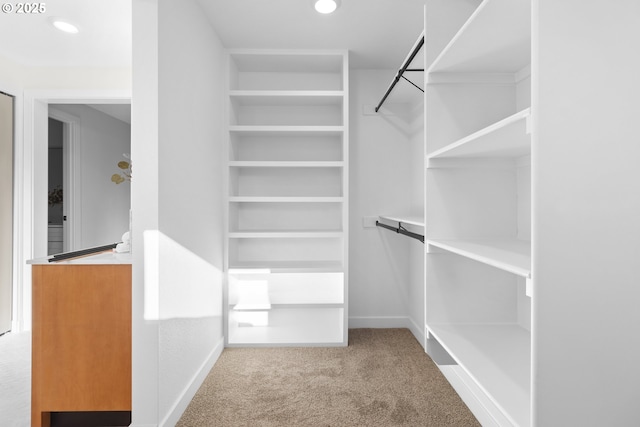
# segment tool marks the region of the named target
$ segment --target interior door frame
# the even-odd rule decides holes
[[[15,284],[14,280],[15,276],[15,267],[14,263],[15,243],[15,180],[16,170],[15,163],[16,141],[15,131],[16,125],[16,96],[0,90],[0,95],[10,99],[10,116],[8,120],[11,124],[10,147],[7,147],[10,154],[10,183],[8,184],[9,190],[10,207],[8,207],[11,225],[6,224],[2,224],[3,230],[8,231],[10,240],[9,244],[5,246],[6,242],[2,242],[3,248],[3,256],[2,265],[7,267],[8,271],[2,273],[2,278],[3,282],[1,291],[2,295],[0,299],[3,307],[0,307],[0,335],[9,332],[13,329],[13,320],[15,307],[13,302],[14,298]],[[11,259],[8,263],[4,251],[8,246]],[[4,280],[8,275],[8,282],[4,284]],[[4,313],[4,309],[8,309],[8,313]],[[3,207],[3,211],[7,208]]]
[[[20,189],[21,189],[23,176],[20,169],[22,164],[23,154],[22,150],[15,149],[19,146],[19,141],[23,141],[23,104],[23,92],[21,88],[9,82],[1,82],[0,91],[14,97],[14,149],[13,196],[13,228],[12,291],[12,322],[11,331],[16,332],[22,330],[18,317],[21,312],[23,304],[22,295],[19,291],[22,271],[20,267],[20,256],[23,246],[18,233],[22,219],[22,207],[21,203],[23,199]]]
[[[76,203],[80,195],[80,185],[78,185],[81,168],[81,148],[78,143],[80,124],[80,119],[75,116],[59,110],[49,104],[48,111],[49,117],[59,121],[63,123],[63,193],[64,197],[63,210],[63,234],[63,252],[80,249],[81,235],[81,216],[80,203]]]
[[[48,177],[47,150],[48,108],[49,104],[129,104],[132,98],[131,90],[81,90],[59,89],[57,90],[24,90],[20,106],[23,112],[21,116],[22,124],[20,135],[16,134],[16,141],[23,141],[23,149],[17,153],[16,159],[17,199],[18,211],[16,224],[14,229],[18,250],[14,252],[16,269],[14,275],[14,331],[31,330],[31,266],[26,263],[31,259],[46,256],[47,224],[47,185]]]

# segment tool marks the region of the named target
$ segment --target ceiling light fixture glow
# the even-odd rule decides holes
[[[339,4],[339,0],[314,0],[314,6],[316,11],[323,14],[329,14],[333,12],[338,8]]]
[[[52,25],[59,30],[70,34],[76,34],[79,32],[79,28],[76,26],[66,21],[59,19],[55,19],[53,20],[52,21]]]

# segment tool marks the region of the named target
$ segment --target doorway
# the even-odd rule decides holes
[[[14,100],[12,96],[0,92],[0,335],[11,330],[12,314],[13,262],[13,213],[14,147]]]
[[[64,212],[65,199],[69,197],[68,190],[64,188],[64,159],[65,153],[63,141],[64,140],[63,131],[64,123],[51,117],[49,118],[48,139],[48,236],[47,255],[59,254],[65,251],[64,232],[64,221],[66,220]]]
[[[130,185],[115,185],[111,179],[112,173],[120,171],[117,165],[130,151],[130,104],[111,104],[49,103],[48,108],[47,177],[47,254],[51,255],[116,242],[129,227]]]

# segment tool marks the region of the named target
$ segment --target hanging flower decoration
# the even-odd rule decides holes
[[[59,185],[49,191],[48,196],[48,202],[49,206],[53,206],[64,203],[63,202],[63,190]]]
[[[116,184],[119,184],[123,182],[132,180],[132,167],[129,155],[123,153],[123,156],[128,160],[122,160],[117,163],[118,168],[120,168],[121,172],[112,175],[111,180],[113,182]]]

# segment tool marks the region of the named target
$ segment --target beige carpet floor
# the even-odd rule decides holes
[[[20,333],[8,333],[0,337],[0,427],[30,427],[31,403],[31,332],[22,332]]]
[[[479,424],[408,329],[350,329],[348,347],[330,348],[229,348],[225,349],[178,423],[178,427],[199,427],[210,426],[233,427],[356,426],[428,426],[439,427],[450,426],[471,427]]]

